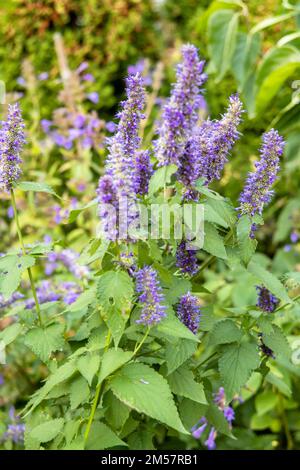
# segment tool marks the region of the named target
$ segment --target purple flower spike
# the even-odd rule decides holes
[[[240,205],[239,209],[241,214],[248,214],[252,216],[262,213],[264,205],[269,203],[273,195],[271,188],[277,177],[277,174],[280,168],[279,163],[279,157],[283,154],[284,143],[283,139],[276,130],[273,129],[262,136],[263,144],[260,150],[261,157],[259,161],[255,163],[255,171],[249,174],[243,191],[240,196]]]
[[[235,413],[232,407],[228,406],[226,407],[225,407],[223,412],[225,417],[229,424],[232,424],[235,418]]]
[[[216,431],[214,427],[212,427],[209,434],[208,438],[205,442],[205,444],[209,451],[210,450],[214,450],[216,447],[215,438],[216,440],[217,435]]]
[[[21,152],[25,143],[24,124],[21,114],[20,108],[18,103],[12,105],[8,105],[8,112],[6,121],[3,121],[0,131],[0,188],[3,187],[8,191],[12,190],[13,185],[18,181],[22,173],[20,165],[22,162],[20,155]]]
[[[139,301],[142,306],[142,311],[140,319],[136,321],[146,326],[153,326],[160,322],[166,315],[166,307],[162,304],[164,300],[161,287],[158,280],[156,270],[149,266],[146,266],[135,273],[136,281],[136,290],[139,294]]]
[[[137,195],[143,195],[148,193],[149,182],[151,177],[153,173],[153,169],[150,160],[150,153],[146,150],[136,152],[135,161],[135,166],[134,183],[133,181],[134,186],[134,190]]]
[[[195,334],[197,333],[199,325],[200,319],[200,310],[199,299],[189,292],[181,296],[179,303],[177,307],[177,314],[181,322]]]
[[[117,236],[128,239],[128,235],[127,230],[133,220],[137,217],[136,200],[136,196],[137,182],[135,177],[136,171],[135,159],[140,143],[140,139],[138,135],[139,126],[140,122],[143,117],[142,111],[145,103],[145,95],[142,78],[138,73],[137,75],[128,77],[126,83],[126,88],[127,100],[123,102],[121,111],[118,115],[120,119],[115,135],[108,139],[108,143],[109,153],[106,164],[106,176],[101,178],[98,189],[99,207],[100,216],[102,220],[105,232],[106,232],[109,225],[115,224],[115,230],[111,229],[108,234],[108,238],[114,240]],[[117,225],[118,218],[114,213],[115,211],[122,213],[122,228]],[[104,204],[110,203],[117,210],[108,212],[107,207],[100,207]],[[145,179],[145,174],[138,179],[141,186]],[[145,171],[145,162],[138,169]],[[108,200],[111,192],[112,200]]]
[[[191,431],[192,431],[192,436],[196,439],[200,439],[201,436],[205,430],[207,426],[207,419],[204,417],[202,417],[198,423],[194,426],[193,427]],[[200,427],[199,425],[200,423]]]
[[[241,116],[243,112],[242,105],[238,95],[232,95],[229,99],[229,105],[227,111],[219,121],[205,121],[199,129],[195,137],[199,150],[199,160],[198,177],[205,177],[207,184],[216,179],[220,179],[222,170],[228,159],[228,155],[234,144],[237,140],[239,136],[237,128],[241,121]]]
[[[195,46],[187,44],[182,47],[182,55],[183,59],[182,63],[178,65],[176,76],[177,80],[173,87],[170,98],[163,109],[161,124],[158,130],[159,138],[154,144],[160,167],[166,165],[173,163],[178,165],[184,149],[186,141],[197,123],[199,110],[202,104],[201,89],[207,78],[203,72],[204,62],[199,60],[198,52]]]
[[[198,265],[198,261],[196,255],[196,251],[187,249],[187,242],[183,239],[178,246],[177,248],[176,255],[176,266],[179,267],[182,272],[187,274],[192,275],[196,274],[199,268]]]
[[[272,313],[276,308],[279,303],[279,299],[271,293],[268,289],[263,286],[256,286],[256,289],[258,293],[257,307],[259,307],[262,311]]]
[[[98,199],[99,205],[99,214],[102,224],[104,233],[107,238],[111,240],[115,240],[117,236],[118,232],[117,228],[118,210],[118,202],[116,190],[112,177],[109,175],[104,175],[99,181],[97,192]],[[111,208],[107,207],[110,203]]]

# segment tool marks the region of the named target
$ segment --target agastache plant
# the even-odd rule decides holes
[[[166,308],[163,304],[164,298],[158,278],[157,273],[151,266],[146,266],[135,273],[136,281],[136,291],[139,295],[139,303],[141,304],[142,308],[140,319],[136,322],[148,326],[152,326],[160,322],[166,315]]]
[[[187,44],[181,49],[183,61],[178,65],[176,75],[176,82],[173,86],[171,96],[163,109],[161,121],[158,128],[158,139],[154,143],[156,157],[160,166],[168,165],[172,163],[178,165],[181,157],[184,151],[185,144],[187,139],[191,134],[198,120],[198,113],[202,103],[201,96],[201,87],[205,82],[207,77],[203,72],[204,62],[199,59],[197,48],[195,46]]]
[[[2,122],[0,133],[0,185],[9,192],[18,181],[22,173],[21,164],[22,163],[21,154],[25,143],[24,122],[22,118],[20,108],[18,103],[10,105],[8,105],[7,119]]]
[[[49,233],[34,245],[30,231],[30,246],[23,243],[14,196],[14,188],[18,178],[4,186],[11,194],[23,256],[18,252],[0,255],[0,308],[4,318],[0,320],[0,355],[3,337],[9,345],[6,352],[10,355],[13,347],[13,336],[17,334],[18,350],[31,352],[24,359],[24,375],[29,369],[30,379],[21,397],[33,392],[22,414],[26,420],[25,445],[39,449],[134,449],[142,445],[169,449],[173,442],[176,447],[213,449],[226,446],[232,434],[236,434],[235,447],[255,440],[245,424],[245,413],[256,405],[256,395],[268,389],[268,396],[278,393],[278,407],[273,407],[274,419],[284,420],[285,390],[274,371],[278,368],[284,379],[292,369],[284,329],[292,335],[292,310],[300,296],[292,297],[288,283],[282,284],[263,256],[254,256],[256,245],[249,237],[252,216],[260,213],[269,195],[283,145],[282,139],[275,130],[265,135],[261,161],[247,182],[240,207],[235,210],[231,201],[210,188],[210,184],[219,180],[234,144],[240,136],[239,129],[243,110],[239,96],[231,95],[227,109],[218,120],[198,120],[202,85],[205,80],[203,65],[194,46],[187,45],[182,48],[183,60],[177,71],[177,81],[163,110],[157,141],[152,145],[151,117],[159,112],[154,99],[147,124],[142,126],[145,97],[143,78],[138,74],[130,75],[126,82],[126,98],[121,107],[118,124],[111,126],[105,168],[92,167],[101,174],[97,191],[97,201],[76,205],[69,218],[71,226],[58,240]],[[169,233],[156,237],[154,216],[142,228],[140,238],[122,237],[122,226],[137,222],[135,207],[142,204],[147,214],[156,206],[170,209]],[[204,248],[190,234],[193,220],[180,219],[180,228],[189,228],[178,235],[174,206],[184,213],[190,200],[193,209],[204,208]],[[24,255],[29,263],[37,265],[40,275],[35,290],[31,270],[29,275],[33,295],[29,291],[29,283],[22,279]],[[24,426],[16,418],[8,436],[3,429],[5,446],[9,440],[22,445]],[[100,220],[85,213],[97,205],[104,233],[88,239],[87,234]],[[11,148],[13,156],[20,158],[18,143],[6,138],[4,149]],[[6,389],[12,360],[9,356],[5,380],[0,374],[0,386]],[[34,189],[46,189],[44,198],[50,198],[53,192],[39,182]],[[129,217],[124,212],[123,198],[129,202]],[[298,222],[293,220],[288,229],[298,232]],[[34,306],[43,322],[36,326]],[[164,227],[165,211],[159,221],[159,229]],[[75,124],[81,129],[84,120],[79,117]],[[244,407],[240,398],[245,394],[248,402]],[[289,280],[297,271],[280,278]],[[253,294],[258,282],[258,300]],[[284,315],[285,306],[289,307],[288,319]],[[86,69],[84,62],[80,68],[81,75]],[[6,321],[10,322],[7,330],[2,328]],[[242,405],[241,413],[235,409]]]
[[[0,133],[0,186],[10,193],[18,235],[21,246],[23,256],[27,255],[20,226],[15,196],[14,191],[14,187],[18,181],[22,173],[20,165],[22,163],[21,154],[26,140],[24,131],[25,125],[22,117],[20,108],[18,103],[12,105],[8,105],[7,119],[2,122]],[[32,273],[30,266],[27,270],[39,320],[39,323],[42,324],[42,319],[38,300]]]
[[[126,84],[126,93],[127,99],[122,104],[122,110],[118,113],[119,123],[115,135],[108,140],[108,147],[109,153],[107,158],[104,177],[100,178],[97,194],[98,194],[100,217],[102,221],[104,230],[107,234],[107,237],[113,239],[118,235],[118,216],[115,215],[123,209],[127,212],[128,218],[125,229],[136,216],[135,204],[137,195],[141,190],[140,184],[143,177],[151,171],[149,162],[147,162],[148,154],[137,154],[140,143],[140,139],[138,133],[140,121],[143,117],[142,111],[145,103],[145,94],[142,77],[138,74],[127,77]],[[109,203],[114,209],[114,215],[104,205]],[[123,207],[124,201],[121,199],[126,199],[127,207]],[[116,227],[115,231],[107,228],[113,226]],[[136,157],[138,163],[135,165]],[[133,176],[139,174],[138,178]],[[112,197],[110,201],[110,194]]]
[[[201,316],[200,312],[200,303],[198,297],[194,296],[188,291],[187,294],[182,295],[180,299],[179,303],[177,307],[177,315],[181,322],[195,334],[197,333],[199,327],[200,317]]]
[[[273,129],[263,135],[262,139],[263,143],[260,152],[260,160],[255,163],[255,171],[250,173],[249,174],[244,188],[240,196],[240,205],[239,209],[241,214],[246,214],[253,216],[257,214],[261,215],[265,205],[269,203],[273,195],[273,192],[271,188],[275,181],[280,168],[279,163],[284,147],[284,141],[283,139],[276,130]]]

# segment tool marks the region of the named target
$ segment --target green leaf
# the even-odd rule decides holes
[[[62,199],[56,193],[53,189],[52,187],[45,183],[31,182],[19,182],[16,187],[18,189],[25,191],[42,192],[50,194],[60,199]]]
[[[130,360],[134,353],[130,351],[124,351],[120,349],[110,349],[104,353],[102,358],[100,371],[99,378],[99,383],[106,379],[110,375]]]
[[[235,50],[239,18],[239,13],[234,13],[230,10],[219,10],[209,17],[208,28],[208,50],[211,60],[217,71],[217,81],[220,82],[230,68],[231,61]]]
[[[39,389],[32,397],[27,404],[24,411],[28,413],[33,411],[47,396],[52,390],[56,386],[63,383],[63,382],[71,377],[75,373],[76,369],[76,365],[74,361],[69,361],[57,369],[53,374],[49,376],[44,386]]]
[[[181,296],[182,295],[191,290],[191,284],[189,280],[187,279],[178,278],[174,276],[172,278],[172,283],[167,285],[165,289],[164,290],[164,295],[167,302],[172,305],[176,303]]]
[[[79,376],[72,383],[70,387],[70,400],[71,410],[73,410],[77,408],[81,403],[84,403],[88,401],[90,396],[90,390],[88,385],[86,381],[83,377]]]
[[[152,195],[162,188],[164,188],[165,185],[170,183],[172,175],[177,171],[177,166],[173,164],[166,166],[157,169],[152,176],[149,183],[149,195]]]
[[[127,446],[127,444],[120,439],[108,426],[103,423],[99,422],[93,422],[86,445],[86,450],[101,450],[118,446]]]
[[[204,227],[205,230],[203,250],[219,258],[226,259],[227,257],[226,250],[224,245],[224,241],[219,234],[217,230],[211,223],[205,222]]]
[[[211,332],[210,339],[210,343],[213,345],[223,344],[235,342],[239,342],[244,334],[242,332],[231,319],[225,319],[217,322],[214,326]]]
[[[101,276],[98,281],[97,286],[97,297],[100,303],[104,310],[108,312],[112,309],[116,309],[120,312],[127,313],[130,308],[131,303],[131,299],[134,291],[133,284],[132,280],[128,274],[124,272],[120,272],[108,271]]]
[[[166,361],[168,370],[168,374],[172,373],[175,370],[180,366],[190,357],[195,353],[197,347],[196,342],[183,339],[181,339],[174,344],[167,344],[165,352],[166,354]]]
[[[271,101],[281,88],[283,84],[289,77],[293,75],[298,68],[300,68],[300,54],[298,50],[292,46],[287,45],[282,47],[273,49],[268,53],[267,53],[258,70],[257,74],[256,85],[258,90],[256,95],[255,104],[256,113],[259,114],[263,112]]]
[[[278,395],[276,395],[273,391],[269,390],[264,390],[263,392],[256,396],[255,401],[255,407],[258,414],[258,415],[262,415],[274,409],[277,405],[278,399]]]
[[[52,440],[62,431],[64,424],[64,420],[61,418],[57,419],[53,419],[44,423],[40,424],[31,430],[30,435],[30,437],[34,439],[40,443],[47,442]]]
[[[129,408],[117,398],[115,396],[110,390],[105,395],[104,399],[105,415],[106,420],[112,428],[118,431],[122,429],[130,414],[130,408]]]
[[[174,394],[190,399],[198,403],[203,404],[207,404],[207,402],[204,391],[203,385],[195,381],[193,373],[186,366],[182,366],[167,377],[168,382],[171,390]]]
[[[65,341],[63,335],[64,329],[64,325],[60,323],[54,323],[44,328],[42,327],[35,327],[28,331],[25,336],[24,341],[25,345],[31,349],[43,362],[47,362],[50,358],[52,352],[63,349],[65,345]]]
[[[133,433],[129,436],[128,441],[128,445],[130,446],[130,450],[155,450],[155,448],[153,444],[154,432],[150,430],[146,430],[140,431],[141,430],[138,431]]]
[[[92,207],[96,207],[98,203],[97,200],[98,199],[94,199],[85,205],[79,208],[71,210],[69,216],[68,222],[71,223],[73,223],[82,212]]]
[[[210,405],[206,413],[206,417],[209,423],[219,432],[228,436],[233,437],[227,421],[222,411],[214,404],[210,404]]]
[[[219,218],[223,220],[223,224],[216,221],[218,224],[226,228],[235,224],[237,219],[236,211],[230,202],[224,199],[217,199],[209,198],[205,203],[205,214],[207,207],[210,207]]]
[[[290,12],[292,13],[287,13],[282,15],[274,16],[276,17],[267,18],[263,20],[257,24],[250,30],[250,34],[254,34],[258,32],[263,31],[262,30],[275,25],[289,19],[293,17],[298,13],[294,12]]]
[[[261,45],[261,38],[258,33],[254,34],[248,34],[239,32],[237,36],[237,40],[236,47],[232,60],[232,70],[235,77],[238,82],[239,86],[239,90],[242,91],[245,86],[250,74],[254,75],[253,74],[260,51]]]
[[[260,282],[264,284],[266,288],[270,290],[274,295],[284,302],[290,303],[293,301],[289,297],[286,290],[283,285],[275,276],[260,265],[252,261],[248,265],[248,271],[252,273]]]
[[[120,370],[116,374],[111,380],[109,386],[118,399],[130,407],[141,413],[144,413],[152,418],[157,420],[177,430],[182,433],[187,434],[181,422],[167,382],[162,376],[145,364],[134,363],[126,365]]]
[[[219,369],[222,381],[224,385],[226,396],[229,401],[234,395],[234,394],[239,393],[241,387],[246,383],[250,376],[252,371],[258,367],[260,362],[257,345],[254,343],[245,343],[240,344],[236,343],[224,346],[223,352],[219,360]]]
[[[199,341],[196,335],[193,334],[184,324],[180,322],[180,320],[169,310],[167,317],[162,320],[156,327],[156,330],[161,333],[171,336],[179,338],[183,338],[191,340],[197,342]]]
[[[291,349],[287,340],[283,332],[278,326],[273,324],[271,332],[267,332],[263,334],[263,341],[265,345],[271,349],[274,353],[276,357],[284,356],[290,359],[291,355]]]
[[[0,332],[0,341],[4,343],[5,345],[6,346],[13,342],[21,333],[23,329],[22,325],[18,323],[13,323],[15,324],[10,325]]]
[[[94,377],[97,373],[99,368],[100,362],[100,358],[98,354],[92,354],[90,353],[80,357],[77,362],[77,367],[79,371],[89,384],[91,386],[92,381]]]
[[[131,304],[134,291],[133,282],[129,275],[125,272],[121,272],[108,271],[99,278],[97,285],[97,297],[101,307],[102,307],[104,316],[102,316],[110,329],[114,339],[116,348],[124,331],[126,322],[131,308]]]
[[[14,292],[18,287],[20,283],[23,272],[27,269],[31,267],[35,264],[35,259],[33,256],[27,255],[20,256],[16,255],[7,255],[0,258],[0,294],[3,294],[4,300],[8,300]]]
[[[225,228],[228,228],[228,224],[222,216],[218,214],[218,212],[211,206],[210,202],[212,201],[217,202],[214,200],[209,200],[204,203],[204,220],[207,222],[214,223],[219,225]]]
[[[257,244],[256,240],[250,238],[252,223],[251,219],[247,215],[243,215],[239,220],[237,226],[237,235],[239,250],[240,257],[245,264],[246,265],[249,263],[252,257],[255,252]]]

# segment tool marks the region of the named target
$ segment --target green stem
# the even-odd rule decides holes
[[[96,411],[102,392],[103,388],[103,383],[105,382],[100,382],[97,386],[90,414],[85,432],[84,437],[84,446],[85,446],[89,436],[91,428],[94,418]],[[105,345],[104,349],[105,353],[108,350],[111,339],[111,332],[109,329],[107,336]]]
[[[11,196],[12,204],[14,212],[16,224],[18,236],[20,243],[23,255],[26,256],[26,252],[24,243],[20,226],[19,220],[16,203],[15,197],[13,189],[11,189]],[[32,273],[31,268],[27,268],[27,270],[30,282],[32,292],[35,303],[40,325],[42,326],[43,322],[42,320],[40,307],[39,304],[36,290],[34,282]]]
[[[291,306],[291,303],[286,303],[280,306],[276,309],[275,308],[275,312],[277,312],[289,306]],[[299,299],[300,298],[300,294],[291,299],[293,301],[295,301]]]
[[[97,385],[95,394],[94,399],[92,405],[91,412],[89,417],[88,422],[84,435],[84,446],[85,446],[89,436],[92,424],[94,420],[94,418],[98,404],[102,395],[103,390],[105,381],[102,381]],[[144,343],[149,334],[150,330],[150,327],[148,327],[146,332],[140,343],[136,345],[135,349],[134,350],[133,355],[131,358],[135,356],[140,349]],[[105,352],[107,351],[110,343],[111,337],[111,333],[110,330],[107,336],[105,348],[104,347]]]
[[[140,343],[136,345],[135,350],[134,348],[133,356],[135,356],[140,349],[144,343],[148,336],[150,331],[150,327],[148,327],[146,332]]]

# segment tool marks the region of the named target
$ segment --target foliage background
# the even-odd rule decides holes
[[[96,81],[87,84],[88,92],[96,91],[100,96],[97,104],[83,99],[76,105],[87,112],[96,111],[104,121],[114,121],[117,103],[123,95],[127,67],[146,57],[152,69],[159,60],[164,65],[164,75],[159,94],[162,98],[168,95],[170,83],[174,80],[173,64],[178,61],[180,45],[186,41],[198,46],[201,54],[207,61],[208,84],[206,93],[208,114],[215,118],[223,111],[229,94],[238,90],[247,110],[242,128],[243,137],[236,147],[221,181],[214,188],[235,201],[240,193],[244,179],[254,160],[262,132],[274,125],[284,136],[287,142],[275,198],[265,215],[265,226],[258,232],[260,261],[280,277],[287,271],[300,272],[300,243],[289,240],[292,232],[300,233],[299,165],[300,161],[300,84],[295,83],[299,79],[300,61],[300,7],[298,1],[225,1],[169,0],[156,2],[151,0],[7,0],[0,10],[0,79],[5,82],[9,102],[20,96],[29,135],[24,161],[25,179],[49,183],[62,198],[60,203],[68,211],[73,197],[82,205],[93,199],[96,182],[103,170],[104,148],[93,150],[89,156],[89,173],[84,177],[85,191],[75,189],[82,166],[76,155],[56,146],[45,145],[45,135],[40,125],[41,119],[50,119],[54,110],[61,106],[59,95],[64,85],[53,39],[55,33],[60,33],[64,44],[64,51],[70,70],[74,70],[85,60]],[[300,397],[299,366],[288,369],[277,367],[278,383],[263,388],[254,383],[250,398],[237,411],[238,441],[224,437],[219,447],[269,449],[289,446],[292,438],[294,447],[300,447]],[[70,246],[81,253],[94,229],[93,216],[84,214],[71,224],[53,222],[54,204],[50,196],[44,193],[34,200],[28,195],[18,200],[27,244],[50,234],[62,246]],[[23,346],[11,348],[9,363],[4,372],[5,382],[0,387],[0,426],[5,427],[9,404],[21,409],[26,403],[27,398],[47,375],[47,369]],[[215,292],[215,305],[221,310],[227,307],[237,308],[245,302],[255,304],[255,292],[247,286],[247,279],[229,274],[225,270],[207,270],[204,287]],[[0,220],[0,253],[18,246],[15,226],[9,215],[10,202],[1,193]],[[298,338],[300,322],[300,308],[295,306],[292,313],[281,320],[287,333]],[[152,125],[156,116],[152,113],[145,133],[151,137]],[[8,321],[3,311],[0,328],[4,328]],[[42,81],[36,77],[46,71],[49,77]],[[276,17],[275,22],[263,23],[266,19]],[[299,294],[297,282],[293,293]],[[26,86],[20,78],[25,76]],[[172,441],[160,445],[172,445]]]

